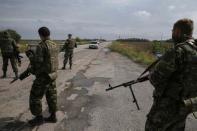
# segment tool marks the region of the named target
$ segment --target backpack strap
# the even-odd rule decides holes
[[[192,40],[188,41],[186,41],[187,44],[196,51],[197,51],[197,46],[195,45],[196,41]]]

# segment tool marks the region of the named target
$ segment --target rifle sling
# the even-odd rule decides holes
[[[160,58],[156,60],[144,70],[144,73],[143,71],[137,79],[139,79],[146,73],[154,66],[159,62],[161,58]]]

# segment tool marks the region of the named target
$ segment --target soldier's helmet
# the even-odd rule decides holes
[[[73,34],[68,34],[69,37],[73,36],[71,35]]]

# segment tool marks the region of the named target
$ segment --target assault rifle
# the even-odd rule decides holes
[[[23,80],[29,76],[31,75],[31,74],[28,69],[26,70],[18,76],[20,77],[18,78],[14,79],[9,83],[11,84],[18,80],[18,79]]]
[[[133,103],[135,103],[138,110],[140,110],[140,108],[138,104],[137,100],[133,91],[132,86],[134,84],[146,81],[148,80],[148,75],[144,76],[135,80],[130,81],[119,85],[112,87],[109,83],[109,88],[105,90],[108,91],[109,91],[119,87],[123,87],[121,86],[125,87],[129,87],[130,90],[133,98]]]
[[[31,75],[29,67],[33,64],[33,60],[35,55],[33,51],[31,50],[29,50],[25,52],[27,57],[28,57],[30,61],[30,65],[29,66],[24,72],[19,75],[19,78],[14,79],[9,83],[11,84],[18,80],[18,79],[23,80],[29,76]]]

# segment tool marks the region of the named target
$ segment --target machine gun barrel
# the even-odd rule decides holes
[[[110,83],[109,86],[108,90],[107,88],[106,91],[113,90],[114,89],[122,86],[127,87],[134,84],[141,82],[143,82],[147,80],[148,80],[148,75],[145,76],[140,78],[138,78],[138,79],[127,82],[113,87],[113,85],[112,87]]]
[[[144,82],[144,81],[148,80],[148,75],[141,77],[135,80],[133,80],[129,82],[124,83],[113,87],[109,84],[109,88],[107,89],[106,90],[106,91],[113,90],[114,89],[122,86],[127,87],[129,86],[129,88],[131,92],[133,99],[133,103],[135,103],[138,110],[140,110],[140,107],[139,106],[136,98],[132,88],[132,85],[140,82]]]

